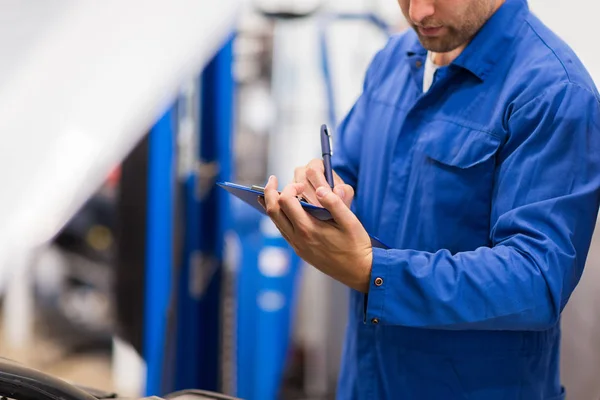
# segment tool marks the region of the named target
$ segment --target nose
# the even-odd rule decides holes
[[[410,0],[409,9],[409,16],[412,22],[418,25],[424,20],[434,14],[435,10],[434,4],[436,0]]]

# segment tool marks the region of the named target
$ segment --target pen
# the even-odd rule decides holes
[[[334,188],[334,182],[331,161],[331,157],[332,153],[331,148],[331,138],[326,124],[321,125],[321,143],[322,155],[324,166],[326,180],[332,189]]]

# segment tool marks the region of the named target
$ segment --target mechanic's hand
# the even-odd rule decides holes
[[[321,186],[329,186],[325,177],[323,159],[313,159],[305,166],[296,168],[294,172],[294,178],[293,182],[304,184],[304,191],[300,194],[310,203],[318,206],[322,206],[316,194],[317,188]],[[354,189],[349,185],[345,184],[341,178],[333,170],[334,182],[334,193],[338,195],[343,201],[346,206],[350,208],[354,195]]]
[[[327,184],[318,187],[314,193],[321,205],[330,211],[334,221],[322,221],[313,217],[303,209],[297,197],[306,190],[304,183],[294,183],[287,185],[280,194],[277,189],[277,181],[276,177],[270,177],[265,189],[265,206],[267,213],[288,243],[292,246],[298,256],[324,273],[350,287],[362,292],[368,293],[373,253],[370,237],[358,219],[345,203],[331,189]]]

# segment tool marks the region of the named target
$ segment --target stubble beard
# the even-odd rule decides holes
[[[421,25],[426,27],[431,26],[438,26],[442,25],[446,31],[442,36],[435,37],[425,36],[420,33],[417,25],[411,24],[424,48],[430,51],[438,53],[444,53],[449,52],[467,43],[473,38],[494,12],[494,7],[493,2],[483,0],[474,3],[464,14],[473,16],[463,20],[462,26],[456,27],[451,24],[446,25],[427,20],[423,21]]]

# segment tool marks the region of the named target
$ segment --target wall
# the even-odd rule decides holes
[[[600,399],[600,359],[600,291],[598,287],[600,283],[600,231],[597,227],[583,277],[571,300],[564,311],[562,320],[563,330],[562,359],[561,363],[563,380],[567,390],[569,400],[596,400]],[[600,7],[597,2],[586,0],[531,0],[529,4],[532,11],[569,44],[585,64],[597,84],[600,79],[600,54],[594,29],[597,25],[597,17]]]

